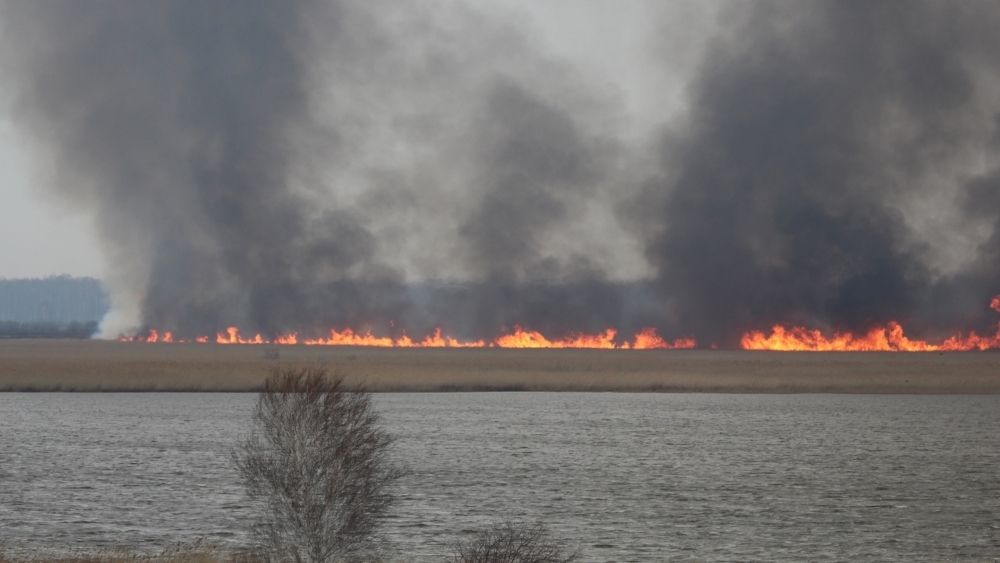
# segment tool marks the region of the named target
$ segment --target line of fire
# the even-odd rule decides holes
[[[175,339],[171,332],[151,329],[145,334],[131,337],[120,334],[119,340],[125,342],[166,343],[181,343],[185,342],[252,345],[256,344],[330,346],[354,346],[406,348],[451,348],[582,349],[653,350],[683,350],[697,348],[696,338],[684,338],[668,341],[659,336],[655,328],[644,328],[630,340],[618,341],[618,330],[610,328],[598,334],[573,334],[557,339],[549,339],[539,332],[515,326],[513,330],[490,340],[463,341],[443,334],[441,328],[417,341],[405,335],[397,338],[373,335],[370,330],[330,329],[328,338],[301,338],[298,333],[280,334],[268,339],[260,334],[249,337],[242,335],[236,327],[230,327],[212,337],[200,336],[192,340]],[[894,321],[882,326],[874,326],[865,333],[858,335],[851,332],[835,332],[829,337],[820,330],[796,326],[774,325],[769,334],[754,329],[743,334],[739,344],[742,349],[763,351],[870,352],[982,351],[1000,348],[1000,321],[994,335],[980,335],[973,331],[956,334],[936,344],[906,337],[903,326]],[[990,302],[990,308],[1000,313],[1000,294]]]

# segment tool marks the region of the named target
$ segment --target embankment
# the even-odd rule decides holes
[[[323,365],[354,380],[363,380],[375,391],[464,391],[497,390],[772,393],[1000,393],[1000,353],[800,353],[680,350],[670,351],[463,349],[401,349],[338,347],[138,343],[92,340],[0,340],[0,391],[254,391],[273,367]]]

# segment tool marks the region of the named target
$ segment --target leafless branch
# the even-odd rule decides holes
[[[249,498],[257,507],[259,516],[250,529],[254,547],[264,561],[293,561],[297,563],[327,563],[334,560],[361,559],[373,553],[378,527],[393,502],[392,487],[403,472],[391,462],[388,455],[393,439],[382,429],[369,392],[363,389],[348,389],[341,377],[328,375],[323,368],[275,370],[265,382],[253,414],[250,432],[232,455],[246,486]]]
[[[455,563],[570,563],[576,561],[580,555],[579,551],[565,553],[558,543],[552,538],[546,526],[540,522],[532,525],[506,521],[483,529],[472,540],[458,543],[455,547]]]

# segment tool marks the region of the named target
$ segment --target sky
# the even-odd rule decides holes
[[[94,233],[90,218],[86,213],[70,208],[55,198],[46,195],[33,181],[33,167],[16,130],[7,120],[0,122],[0,242],[0,278],[31,278],[65,274],[100,278],[104,272],[104,259]]]

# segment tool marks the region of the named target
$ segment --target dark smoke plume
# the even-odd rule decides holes
[[[94,209],[118,277],[138,293],[142,325],[188,337],[217,331],[231,325],[266,334],[344,326],[386,328],[399,322],[422,331],[441,324],[456,327],[460,335],[491,336],[505,326],[533,322],[546,311],[566,316],[547,324],[576,329],[613,326],[618,319],[617,290],[583,255],[563,263],[538,250],[551,226],[571,221],[602,180],[613,143],[585,115],[600,104],[567,66],[544,59],[517,31],[467,10],[451,9],[440,22],[433,7],[400,2],[306,1],[182,2],[5,3],[2,12],[7,70],[14,86],[14,114],[56,163],[56,189]],[[462,277],[465,305],[454,308],[439,302],[458,298],[452,291],[420,292],[406,286],[400,255],[435,275],[431,259],[421,264],[420,247],[449,246],[458,265],[444,275]],[[582,270],[584,294],[547,299],[544,295],[566,295],[564,269]],[[591,297],[606,304],[587,305]]]
[[[663,142],[663,175],[647,184],[637,205],[626,209],[625,216],[647,226],[646,255],[658,270],[657,289],[677,314],[679,323],[706,340],[733,347],[743,331],[782,322],[863,331],[874,323],[948,321],[951,329],[959,320],[987,312],[988,299],[1000,289],[994,239],[983,246],[991,274],[966,289],[969,300],[942,304],[942,288],[969,274],[943,273],[927,260],[931,250],[908,223],[907,206],[930,192],[939,193],[960,185],[970,155],[982,150],[1000,107],[996,100],[998,5],[990,2],[836,1],[814,2],[778,1],[739,2],[724,12],[721,35],[711,43],[699,73],[691,85],[692,106],[683,129]],[[987,178],[973,183],[974,204],[996,221],[996,189]]]
[[[23,89],[15,108],[51,148],[59,168],[58,188],[93,206],[118,266],[145,281],[141,304],[143,322],[188,334],[238,322],[271,331],[312,314],[318,290],[345,298],[328,302],[346,317],[368,304],[353,299],[342,272],[372,269],[372,236],[350,215],[313,213],[305,200],[288,186],[297,138],[311,128],[305,62],[307,46],[301,32],[306,5],[293,2],[210,3],[183,1],[155,4],[116,2],[61,4],[14,3],[4,7],[5,35],[20,55],[15,72]],[[397,284],[391,274],[378,278],[380,288]]]

